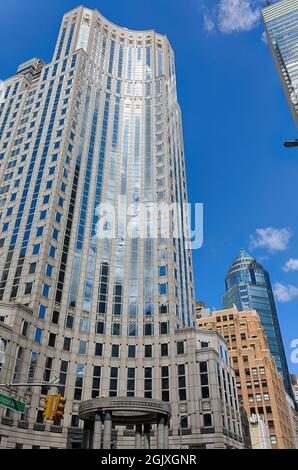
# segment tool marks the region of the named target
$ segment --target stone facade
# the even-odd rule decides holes
[[[239,400],[245,409],[253,424],[260,414],[269,427],[270,437],[272,448],[295,448],[295,443],[289,411],[286,392],[282,378],[278,371],[273,357],[269,349],[268,343],[256,311],[239,311],[235,308],[217,311],[208,309],[204,311],[200,309],[197,321],[198,327],[216,331],[226,340],[229,350],[229,355],[234,369],[235,369]],[[253,443],[254,448],[268,448],[268,444],[263,442]],[[252,440],[254,435],[266,436],[266,432],[260,431],[256,434],[252,424]]]

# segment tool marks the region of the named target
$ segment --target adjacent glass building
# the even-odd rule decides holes
[[[242,248],[239,255],[234,261],[226,276],[226,292],[223,297],[223,306],[225,309],[232,308],[234,304],[240,311],[255,309],[258,313],[267,338],[270,350],[274,357],[278,371],[282,374],[287,392],[292,398],[293,395],[287,362],[282,339],[275,303],[269,274],[262,266]]]
[[[298,126],[298,0],[282,0],[266,7],[262,11],[263,18],[265,23],[267,39],[283,85],[297,128]]]

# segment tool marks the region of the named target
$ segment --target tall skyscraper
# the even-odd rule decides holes
[[[151,410],[145,423],[159,426],[152,440],[154,446],[168,445],[167,428],[171,426],[171,445],[233,447],[242,447],[240,419],[232,369],[219,354],[220,336],[203,334],[205,349],[201,350],[199,333],[194,330],[194,291],[191,250],[186,244],[188,217],[181,204],[188,202],[180,109],[177,101],[174,56],[167,37],[152,31],[133,31],[116,26],[96,11],[80,7],[64,15],[52,62],[46,66],[40,59],[32,59],[19,67],[16,75],[6,81],[4,102],[0,105],[1,222],[0,233],[0,328],[2,351],[0,383],[48,381],[53,376],[59,377],[59,391],[67,398],[64,422],[44,423],[43,410],[47,387],[16,389],[28,406],[20,420],[9,410],[1,412],[1,446],[82,446],[81,429],[87,413],[83,401],[94,400],[94,414],[88,417],[84,435],[84,445],[101,447],[101,418],[104,422],[103,446],[134,446],[134,423],[127,419],[128,429],[112,430],[111,420],[116,420],[115,411],[102,408],[117,406],[117,398],[128,407],[130,419],[137,404]],[[157,222],[158,237],[151,237],[153,202],[165,205],[178,204],[179,218],[170,212],[171,235],[165,238],[161,232],[164,219]],[[229,374],[231,397],[227,405],[218,406],[219,386],[213,379],[217,362]],[[223,429],[222,416],[228,413],[234,415],[230,434]],[[140,444],[143,430],[138,428],[135,441]],[[133,236],[126,236],[127,220]],[[113,231],[115,219],[118,223],[115,237]]]
[[[225,309],[232,308],[234,304],[240,311],[247,310],[256,310],[258,313],[267,338],[270,350],[274,357],[276,362],[277,368],[283,377],[287,393],[294,399],[293,395],[287,362],[282,339],[272,288],[269,273],[253,258],[242,248],[239,255],[234,261],[225,278],[226,292],[223,297],[223,306]]]
[[[282,0],[268,6],[262,10],[263,19],[265,23],[267,39],[281,79],[297,128],[298,126],[298,39],[297,35],[298,21],[298,0]]]

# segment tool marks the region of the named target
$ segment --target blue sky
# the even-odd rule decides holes
[[[205,206],[204,223],[204,247],[194,253],[195,277],[197,298],[202,299],[211,307],[220,308],[226,271],[242,246],[258,258],[270,272],[272,283],[279,283],[277,307],[290,369],[298,375],[298,365],[290,361],[290,342],[298,336],[298,272],[293,269],[285,272],[282,268],[288,260],[298,258],[298,221],[297,212],[298,190],[298,149],[285,150],[281,143],[288,138],[296,138],[297,133],[268,47],[262,38],[263,28],[257,10],[262,2],[258,0],[242,0],[237,9],[235,0],[149,0],[86,0],[85,6],[97,9],[117,24],[136,29],[154,29],[169,36],[176,56],[179,101],[182,107],[189,195],[191,202],[203,202]],[[0,19],[0,42],[1,46],[0,79],[13,75],[19,64],[34,56],[50,61],[63,13],[79,5],[75,0],[43,0],[12,0],[2,3]],[[264,230],[256,234],[256,229],[268,229],[269,226],[275,230]],[[256,237],[252,247],[250,236]],[[293,261],[290,266],[298,269]]]

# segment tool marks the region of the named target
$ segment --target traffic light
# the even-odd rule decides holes
[[[63,419],[64,417],[64,409],[66,401],[66,400],[61,394],[57,394],[55,397],[55,402],[53,415],[52,419]]]
[[[44,411],[43,415],[46,420],[50,420],[52,419],[52,415],[53,407],[55,396],[51,395],[48,395],[44,406]]]

